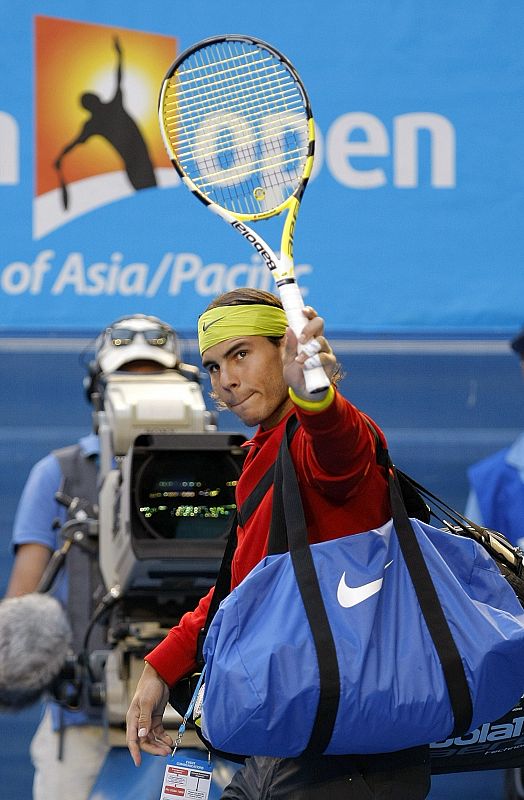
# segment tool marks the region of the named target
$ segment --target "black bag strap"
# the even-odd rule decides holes
[[[524,552],[513,544],[501,533],[474,522],[458,511],[402,470],[395,466],[395,474],[399,484],[403,501],[409,517],[414,517],[428,524],[433,516],[445,528],[453,533],[471,538],[481,545],[498,564],[503,574],[514,590],[520,602],[524,605]],[[377,462],[388,470],[390,462],[388,452],[384,447],[377,431],[369,419],[365,420],[375,437]]]
[[[419,492],[423,491],[434,500],[438,499],[427,490],[404,473],[396,469],[391,460],[388,450],[384,447],[374,426],[370,425],[376,437],[377,461],[387,470],[388,484],[392,514],[399,543],[413,583],[421,609],[442,667],[447,686],[455,722],[452,736],[457,736],[469,729],[473,712],[471,698],[462,661],[446,619],[430,574],[409,518],[406,506],[406,495],[418,497],[428,511],[428,516],[411,514],[428,523],[432,513]]]
[[[238,512],[234,512],[231,517],[227,537],[226,545],[217,577],[204,625],[199,632],[197,640],[196,657],[197,666],[200,670],[204,667],[203,650],[204,641],[213,618],[215,615],[221,601],[230,593],[231,577],[231,565],[237,543],[237,532]]]
[[[431,576],[404,504],[396,471],[389,457],[388,480],[392,513],[398,540],[416,593],[419,604],[442,667],[448,691],[455,722],[452,737],[458,736],[469,730],[471,724],[473,711],[471,697],[462,660],[447,621]]]
[[[396,476],[400,485],[401,494],[405,508],[408,512],[408,516],[413,517],[424,522],[429,523],[431,518],[431,509],[420,492],[421,487],[404,473],[396,469]],[[391,462],[388,450],[385,447],[377,430],[370,419],[364,417],[365,421],[369,429],[373,434],[375,442],[376,462],[387,472],[391,466]]]
[[[197,642],[197,664],[203,668],[203,644],[211,623],[222,600],[229,595],[231,588],[231,566],[237,544],[237,523],[244,527],[259,505],[265,495],[274,482],[275,462],[267,470],[255,488],[232,516],[228,530],[226,545],[214,588],[205,623],[199,634]],[[289,425],[285,427],[289,443],[300,425],[295,415],[294,415],[289,419]]]
[[[277,461],[277,470],[282,469],[282,481],[279,472],[275,473],[274,499],[275,519],[284,519],[289,550],[298,585],[312,632],[318,659],[320,679],[320,697],[315,720],[306,753],[322,753],[330,741],[338,709],[340,686],[335,646],[308,542],[304,514],[296,475],[285,435],[282,442]],[[443,669],[455,721],[452,737],[469,730],[472,717],[472,703],[463,665],[417,539],[406,511],[396,472],[385,448],[388,482],[393,518],[400,546],[425,620]]]
[[[317,656],[320,680],[320,692],[316,716],[309,742],[303,754],[322,754],[327,747],[331,738],[337,714],[340,696],[340,677],[335,644],[307,537],[307,531],[297,478],[289,450],[288,436],[284,435],[275,467],[275,480],[273,494],[273,506],[272,533],[276,535],[276,528],[284,521],[284,532],[297,582],[313,637]]]
[[[240,508],[237,509],[238,522],[243,528],[252,515],[273,483],[274,475],[274,462],[268,469],[250,495],[246,499]]]

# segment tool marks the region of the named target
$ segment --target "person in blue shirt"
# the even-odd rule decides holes
[[[500,532],[506,536],[512,544],[524,549],[524,431],[512,444],[490,455],[471,466],[468,471],[470,489],[466,505],[465,516],[477,523]],[[522,768],[505,770],[505,797],[509,800],[524,800],[524,777]],[[518,355],[521,369],[524,375],[524,327],[511,342],[511,348]]]
[[[466,517],[478,523],[503,533],[514,545],[524,547],[524,432],[511,445],[492,454],[472,465],[468,470],[468,476],[470,488],[465,511]],[[519,357],[521,369],[524,375],[524,327],[511,342],[512,349]]]
[[[92,432],[80,439],[77,444],[48,454],[33,466],[22,493],[17,509],[12,536],[12,545],[15,557],[5,597],[17,597],[36,591],[53,552],[61,546],[60,527],[67,519],[67,509],[56,500],[56,493],[68,486],[78,488],[90,504],[97,504],[97,466],[99,451],[98,437]],[[42,719],[31,743],[31,756],[35,771],[33,789],[33,800],[86,800],[107,754],[108,746],[105,740],[101,714],[81,706],[73,712],[50,700],[45,705]],[[136,314],[117,320],[100,333],[95,343],[95,360],[90,365],[90,374],[84,381],[89,400],[100,390],[104,376],[117,371],[149,373],[181,368],[176,333],[170,326],[155,317]],[[71,619],[71,603],[74,599],[68,591],[68,573],[62,569],[53,586],[53,594],[62,602]],[[183,364],[187,370],[196,369]]]

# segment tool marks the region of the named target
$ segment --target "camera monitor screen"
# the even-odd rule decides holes
[[[161,593],[163,598],[180,594],[180,587],[202,588],[204,578],[210,586],[218,571],[229,534],[233,533],[236,516],[235,491],[245,456],[243,445],[247,438],[240,434],[210,431],[187,433],[146,433],[138,436],[122,462],[122,470],[111,470],[100,492],[100,564],[106,587],[120,586],[120,591],[133,596]]]
[[[134,516],[139,525],[134,527],[135,535],[160,539],[216,539],[224,536],[230,516],[235,511],[235,490],[239,469],[238,461],[228,452],[210,452],[194,450],[177,450],[145,453],[135,461],[134,490]]]
[[[245,455],[240,445],[247,440],[241,434],[205,433],[166,435],[160,434],[147,434],[137,437],[131,452],[128,477],[130,490],[127,517],[130,527],[132,545],[139,558],[162,553],[168,556],[184,553],[201,552],[207,541],[207,552],[211,553],[215,545],[220,550],[227,535],[235,510],[235,491]]]

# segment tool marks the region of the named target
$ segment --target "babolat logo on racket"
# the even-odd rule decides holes
[[[269,269],[275,269],[277,265],[274,261],[271,255],[262,244],[247,227],[240,222],[235,220],[231,224],[237,231],[241,233],[244,237],[257,251],[264,260]]]

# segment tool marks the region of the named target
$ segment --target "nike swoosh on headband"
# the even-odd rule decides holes
[[[348,586],[346,582],[346,573],[344,572],[341,577],[337,591],[337,599],[340,605],[344,608],[348,608],[353,607],[363,602],[380,591],[383,582],[383,578],[355,587]],[[385,565],[384,570],[388,568],[392,562],[392,560]]]
[[[202,328],[203,332],[205,332],[213,325],[217,322],[225,318],[223,317],[219,317],[206,323],[203,323]]]

